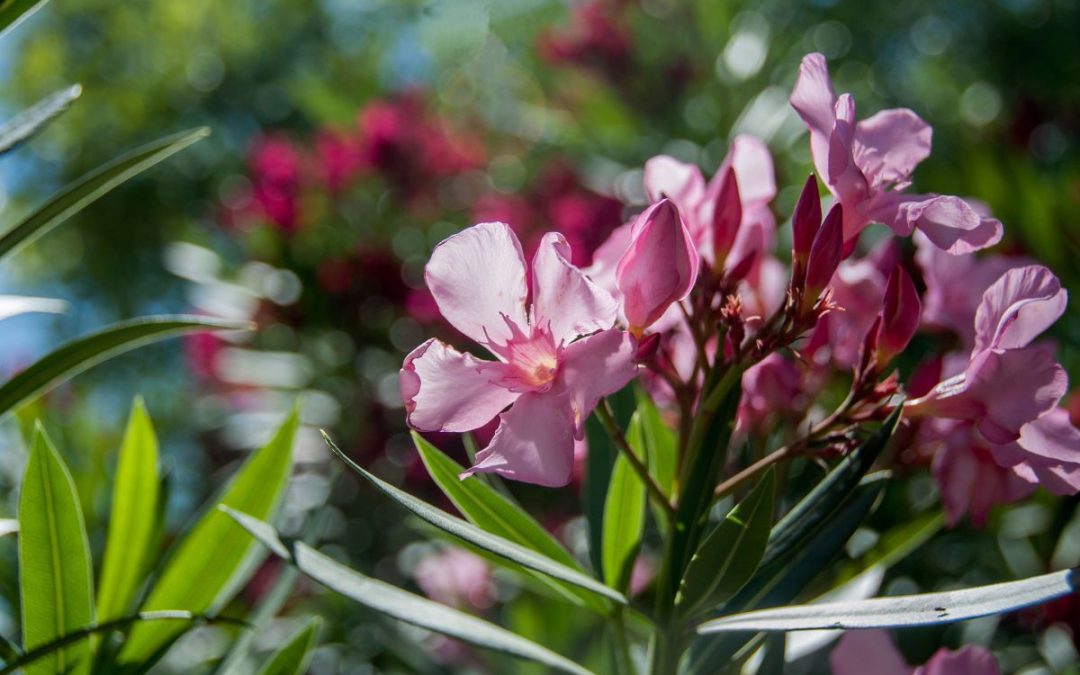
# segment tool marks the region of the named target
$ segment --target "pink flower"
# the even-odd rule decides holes
[[[299,204],[301,181],[301,156],[299,150],[288,139],[277,137],[267,137],[260,139],[253,144],[249,157],[253,186],[253,198],[268,219],[286,231],[293,231],[299,227]]]
[[[745,371],[742,378],[742,398],[739,405],[737,419],[740,430],[747,432],[767,428],[768,422],[787,413],[798,411],[804,405],[801,399],[802,390],[800,373],[793,362],[784,358],[778,353],[772,353],[760,362]]]
[[[996,244],[1002,237],[1002,224],[995,219],[982,216],[963,199],[952,196],[906,194],[914,168],[930,154],[932,129],[909,109],[884,110],[856,124],[854,102],[849,94],[835,95],[824,56],[814,53],[804,57],[790,102],[810,129],[812,153],[817,171],[844,208],[844,241],[849,251],[860,232],[871,222],[882,222],[900,236],[907,236],[918,228],[937,246],[953,254],[967,253]]]
[[[984,648],[977,646],[967,646],[955,651],[944,648],[939,649],[925,665],[914,668],[907,664],[885,630],[859,630],[846,632],[830,655],[830,664],[834,675],[861,675],[872,672],[876,675],[999,675],[1000,671],[992,654]]]
[[[986,291],[976,313],[974,345],[968,364],[962,372],[941,382],[926,395],[909,403],[907,414],[917,416],[933,416],[974,421],[984,437],[995,444],[1007,444],[1020,438],[1022,427],[1049,412],[1064,394],[1067,387],[1066,374],[1049,349],[1042,346],[1029,346],[1030,342],[1053,323],[1065,310],[1067,295],[1055,276],[1045,267],[1033,265],[1008,271]]]
[[[553,232],[545,236],[532,261],[531,303],[521,243],[504,223],[482,223],[444,240],[434,251],[426,269],[426,282],[444,318],[454,327],[489,350],[499,360],[487,362],[430,339],[407,356],[399,377],[410,426],[422,431],[462,432],[478,428],[499,414],[500,424],[489,444],[476,455],[476,464],[462,476],[477,472],[494,472],[514,479],[549,486],[565,485],[570,479],[575,439],[582,439],[585,419],[602,397],[620,389],[636,375],[633,338],[613,328],[617,306],[614,299],[569,262],[571,251],[563,236]]]
[[[424,594],[433,600],[456,608],[482,610],[491,607],[494,602],[494,586],[489,565],[480,557],[468,551],[458,548],[447,548],[427,556],[420,560],[413,571],[413,577]]]
[[[697,278],[699,258],[689,233],[678,211],[669,199],[663,199],[641,213],[633,224],[630,246],[621,257],[616,270],[616,284],[623,297],[623,311],[631,332],[640,336],[643,330],[657,321],[672,304],[686,297]]]

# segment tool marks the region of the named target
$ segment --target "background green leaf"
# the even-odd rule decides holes
[[[122,617],[128,613],[146,573],[156,532],[159,512],[159,500],[158,442],[149,415],[141,398],[135,398],[119,455],[113,488],[113,496],[104,559],[101,570],[97,601],[98,620],[103,622]]]
[[[81,86],[76,84],[51,94],[30,107],[22,111],[6,122],[0,129],[0,155],[7,153],[42,129],[46,124],[69,107],[72,102],[81,94]]]
[[[0,38],[4,37],[20,23],[28,18],[48,1],[46,0],[5,0],[0,6]]]
[[[628,588],[634,563],[644,530],[647,498],[645,485],[634,471],[628,459],[620,453],[616,460],[606,497],[603,526],[603,576],[606,583],[617,590],[624,591]],[[627,436],[627,442],[640,459],[644,459],[642,422],[640,413],[636,412],[631,418]]]
[[[491,623],[449,607],[426,599],[364,575],[322,554],[301,542],[283,542],[271,526],[236,510],[226,509],[228,514],[276,555],[296,566],[306,575],[333,590],[387,616],[482,647],[540,663],[559,671],[577,674],[588,674],[587,670],[550,650]]]
[[[282,648],[275,653],[259,671],[259,675],[301,675],[305,672],[313,650],[317,642],[322,622],[319,617],[312,617],[306,621],[305,625],[291,637]]]
[[[299,413],[294,411],[267,444],[248,458],[218,499],[205,512],[178,545],[142,607],[143,611],[182,609],[198,613],[215,611],[231,596],[259,553],[252,542],[238,533],[228,517],[217,508],[220,504],[243,510],[261,518],[271,518],[285,490],[292,463],[292,446],[299,422]],[[131,633],[119,656],[120,662],[131,663],[148,658],[177,635],[183,629],[166,625],[138,625]]]
[[[94,622],[91,562],[84,521],[72,478],[64,462],[39,424],[33,442],[22,485],[19,506],[19,524],[18,549],[24,650],[31,650]],[[82,642],[55,652],[27,667],[27,675],[43,675],[55,673],[88,673],[90,663],[90,644]]]

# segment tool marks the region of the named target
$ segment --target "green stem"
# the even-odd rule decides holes
[[[633,469],[645,485],[649,494],[663,510],[669,521],[673,520],[675,513],[675,509],[663,491],[650,474],[647,468],[629,445],[622,430],[615,420],[608,402],[605,398],[596,409],[597,417]]]

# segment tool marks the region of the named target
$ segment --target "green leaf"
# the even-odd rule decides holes
[[[623,592],[628,588],[634,563],[644,530],[646,509],[646,488],[626,457],[620,453],[616,460],[606,497],[603,524],[602,558],[604,579],[609,586]],[[631,418],[626,440],[640,459],[644,456],[641,415],[635,412]]]
[[[833,578],[830,588],[836,588],[848,582],[873,567],[880,567],[887,569],[901,560],[928,541],[940,530],[944,523],[944,515],[942,511],[936,510],[922,514],[883,533],[875,544],[857,560],[851,561],[839,569]]]
[[[0,387],[0,416],[55,385],[108,359],[149,343],[188,332],[207,330],[236,330],[249,327],[245,324],[198,316],[165,315],[135,319],[117,323],[69,342],[38,360]]]
[[[51,94],[13,117],[0,128],[0,155],[9,152],[15,147],[35,134],[46,124],[69,107],[72,102],[81,95],[81,86],[77,84]]]
[[[637,410],[641,417],[642,436],[647,453],[648,465],[651,474],[663,492],[670,497],[676,473],[677,435],[663,420],[659,411],[647,393],[639,388],[637,392]],[[662,515],[657,522],[664,522]]]
[[[22,485],[19,506],[19,526],[18,549],[24,650],[32,650],[93,622],[91,559],[84,522],[75,486],[67,467],[39,424],[36,431]],[[89,672],[90,648],[89,643],[80,643],[50,654],[25,670],[28,675],[65,672],[84,673]]]
[[[0,38],[6,36],[9,31],[13,30],[22,22],[43,6],[47,0],[6,0],[0,4]]]
[[[120,452],[114,485],[104,560],[101,571],[97,601],[98,621],[108,621],[128,614],[151,560],[151,547],[155,539],[159,509],[158,443],[152,423],[141,398],[135,398]]]
[[[307,665],[310,660],[312,651],[316,645],[321,626],[321,621],[317,616],[308,620],[303,627],[292,636],[281,649],[277,651],[259,671],[259,675],[301,675],[306,672]]]
[[[271,526],[237,510],[225,508],[226,512],[273,553],[301,570],[305,575],[364,606],[393,618],[488,649],[537,662],[565,673],[588,674],[587,670],[550,650],[482,619],[421,597],[364,575],[320,553],[302,542],[283,541]]]
[[[943,624],[1009,612],[1039,604],[1074,593],[1077,589],[1073,570],[1064,570],[1027,579],[960,590],[904,596],[885,597],[859,601],[792,606],[754,611],[720,618],[702,624],[697,630],[701,633],[736,631],[779,631],[841,628],[848,629],[907,627]]]
[[[193,614],[188,611],[172,611],[146,612],[110,621],[84,627],[68,632],[52,641],[20,655],[6,663],[0,671],[0,675],[7,675],[25,668],[29,672],[33,672],[34,668],[27,668],[40,661],[52,656],[69,646],[78,645],[95,635],[123,629],[141,622],[168,621],[182,621],[187,622],[200,621],[210,623],[242,623],[237,621],[221,617],[212,618]],[[67,672],[65,671],[48,671],[52,672]]]
[[[775,486],[775,472],[771,467],[754,488],[705,539],[689,563],[676,602],[684,615],[689,615],[702,606],[714,606],[726,600],[740,590],[753,575],[765,551],[772,522]]]
[[[166,137],[145,145],[115,159],[71,183],[0,236],[0,259],[9,254],[19,246],[37,238],[127,180],[150,168],[209,134],[209,129],[199,128]]]
[[[143,611],[182,609],[198,613],[216,611],[238,589],[260,553],[250,540],[238,535],[229,518],[217,508],[221,505],[243,510],[260,518],[271,518],[284,493],[292,463],[292,445],[299,423],[299,413],[294,410],[267,445],[256,451],[247,459],[216,502],[208,508],[178,545],[142,607]],[[125,663],[143,661],[175,637],[178,631],[169,625],[136,626],[120,653],[119,660]]]
[[[461,513],[471,522],[485,530],[539,553],[563,565],[580,571],[581,567],[569,552],[531,516],[487,485],[478,480],[458,478],[465,469],[413,431],[412,437],[420,456],[433,480]]]
[[[333,453],[357,473],[386,495],[424,521],[460,540],[528,569],[539,572],[594,593],[621,604],[627,604],[626,598],[583,573],[579,568],[565,565],[524,546],[483,529],[443,511],[378,478],[349,459],[324,432],[324,439]]]
[[[870,468],[897,428],[901,415],[902,408],[898,407],[868,439],[838,463],[836,467],[797,504],[774,528],[762,564],[764,568],[775,561],[785,559],[821,526],[840,503],[844,501]]]
[[[603,547],[603,521],[607,492],[618,451],[605,429],[594,414],[587,418],[585,427],[588,450],[585,460],[585,474],[581,498],[583,510],[588,527],[589,547],[589,560],[593,569],[599,572],[603,569],[602,551]],[[615,419],[620,428],[625,428],[635,408],[631,384],[606,399],[612,404]]]

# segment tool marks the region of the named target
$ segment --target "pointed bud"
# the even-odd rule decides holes
[[[638,343],[635,349],[634,360],[638,363],[646,363],[652,360],[657,353],[660,343],[660,333],[651,333],[642,338]]]
[[[726,273],[727,280],[737,283],[745,278],[750,272],[754,264],[759,257],[759,251],[750,251],[731,267]]]
[[[793,237],[793,252],[792,257],[793,265],[804,271],[815,236],[820,228],[822,216],[819,191],[816,176],[812,173],[807,180],[797,203],[792,217]]]
[[[878,366],[877,355],[882,322],[882,317],[879,313],[864,337],[859,354],[859,361],[856,368],[857,382],[864,382],[877,373]]]
[[[828,285],[842,258],[843,246],[843,234],[842,230],[843,216],[841,204],[837,203],[830,210],[813,241],[808,258],[804,302],[813,302],[821,291]]]
[[[713,242],[715,269],[720,270],[724,267],[723,263],[735,240],[742,220],[742,209],[741,198],[737,179],[733,167],[729,166],[724,172],[719,191],[714,207],[713,222]]]
[[[878,363],[883,366],[906,347],[918,328],[921,314],[921,305],[917,290],[912,280],[902,266],[897,265],[889,277],[885,294],[880,337],[878,343]]]
[[[650,325],[662,316],[671,304],[686,297],[696,281],[699,263],[698,253],[679,211],[669,199],[663,199],[645,210],[634,223],[631,243],[616,267],[616,284],[623,297],[624,313],[632,333],[638,336]]]

